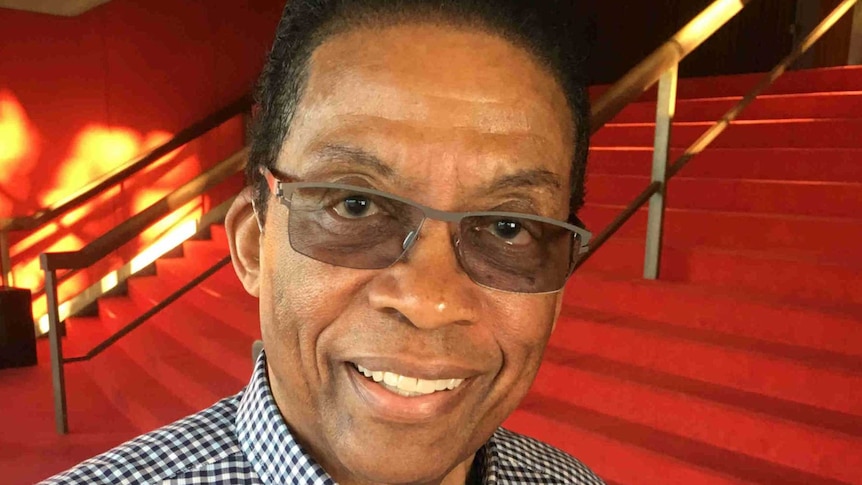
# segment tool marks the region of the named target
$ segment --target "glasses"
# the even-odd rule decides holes
[[[502,291],[520,293],[550,293],[560,291],[571,274],[580,255],[586,252],[591,234],[580,227],[553,219],[534,215],[509,212],[451,212],[436,210],[401,197],[373,189],[337,183],[301,182],[276,176],[271,170],[262,170],[271,192],[289,209],[288,224],[289,240],[293,250],[313,259],[337,266],[359,269],[384,269],[402,259],[416,241],[425,220],[432,219],[449,223],[452,242],[459,264],[472,281],[482,286]]]

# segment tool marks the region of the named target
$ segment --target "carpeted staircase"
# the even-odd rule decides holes
[[[506,424],[576,454],[611,484],[862,484],[862,67],[790,73],[670,185],[662,281],[641,280],[646,213],[642,211],[571,280],[565,295],[565,306],[533,391]],[[168,423],[239,390],[249,378],[251,342],[259,337],[256,301],[245,293],[229,266],[93,361],[69,366],[71,436],[104,433],[107,419],[129,436]],[[649,93],[594,136],[588,186],[588,203],[581,215],[592,230],[601,230],[649,181],[654,109]],[[214,226],[211,240],[186,242],[183,256],[157,261],[154,274],[130,279],[126,295],[100,300],[98,317],[73,318],[68,322],[67,355],[75,355],[144,311],[227,254],[224,229]],[[686,147],[759,79],[749,75],[681,81],[673,146]],[[37,478],[54,471],[50,465],[30,474]]]
[[[565,296],[566,305],[532,394],[508,423],[517,430],[535,434],[572,452],[597,469],[608,481],[620,484],[862,484],[862,204],[862,68],[792,72],[785,77],[669,185],[662,282],[639,280],[642,271],[646,214],[643,210],[572,279]],[[581,216],[591,228],[602,229],[649,182],[654,102],[631,105],[593,138],[588,203]],[[672,142],[677,156],[758,80],[754,75],[682,81]]]

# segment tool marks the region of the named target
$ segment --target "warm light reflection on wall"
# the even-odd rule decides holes
[[[38,136],[19,100],[9,90],[0,90],[0,217],[11,216],[14,204],[26,202],[30,187],[30,175],[38,155]]]
[[[97,125],[92,125],[84,128],[75,140],[69,156],[57,169],[52,187],[40,196],[40,204],[44,206],[54,203],[115,168],[128,161],[138,154],[141,143],[140,135],[129,129],[114,128]]]
[[[40,209],[63,200],[83,187],[170,139],[173,135],[165,130],[156,130],[143,134],[132,129],[95,123],[84,126],[73,138],[62,160],[48,161],[51,168],[38,174],[32,173],[40,162],[40,137],[21,102],[9,90],[0,90],[0,217],[29,215]],[[16,286],[38,291],[44,284],[44,275],[39,266],[38,255],[43,252],[74,251],[160,199],[200,172],[201,164],[194,150],[179,160],[178,154],[187,152],[181,148],[165,156],[129,180],[31,233],[15,233],[11,253]],[[201,200],[195,200],[162,220],[154,227],[142,233],[133,247],[146,247],[162,237],[175,226],[181,226],[201,214]],[[98,272],[117,267],[124,262],[115,259],[102,261],[102,268],[68,280],[61,286],[61,295],[75,295],[94,284],[93,278]],[[98,283],[104,289],[116,286],[116,273],[110,273]],[[45,314],[44,297],[34,300],[34,314]],[[70,310],[67,304],[62,311]]]

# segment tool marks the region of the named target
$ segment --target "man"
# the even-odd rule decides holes
[[[234,266],[246,291],[259,298],[264,349],[248,388],[207,410],[135,440],[55,478],[48,483],[109,483],[466,484],[597,484],[602,482],[573,458],[546,445],[498,428],[530,388],[561,307],[561,290],[590,234],[569,223],[582,202],[587,139],[587,102],[580,71],[577,34],[570,2],[458,0],[292,0],[286,8],[259,89],[257,123],[248,170],[251,186],[237,199],[226,220]]]

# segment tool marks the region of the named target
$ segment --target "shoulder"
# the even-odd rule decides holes
[[[590,485],[602,485],[604,482],[582,463],[567,453],[554,447],[534,439],[499,427],[493,437],[500,475],[509,479],[506,483],[540,483]]]
[[[218,476],[222,467],[220,463],[237,472],[237,463],[232,463],[231,457],[242,455],[235,438],[234,424],[239,396],[234,396],[220,401],[209,408],[152,432],[145,434],[102,454],[90,459],[67,471],[46,480],[41,484],[50,485],[61,485],[101,483],[147,483],[173,481],[187,475],[198,475],[205,473],[211,476]]]

